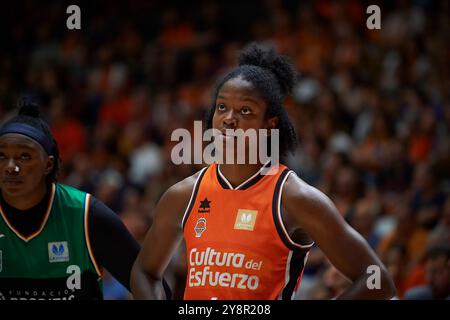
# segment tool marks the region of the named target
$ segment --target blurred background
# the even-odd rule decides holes
[[[192,129],[194,120],[201,120],[211,104],[212,89],[217,78],[236,63],[236,51],[252,40],[274,45],[278,51],[291,57],[300,73],[300,81],[285,105],[298,132],[299,148],[285,161],[300,177],[329,195],[345,219],[364,236],[386,265],[395,280],[399,298],[436,298],[450,295],[449,257],[450,231],[450,156],[449,2],[445,1],[305,1],[283,0],[247,1],[90,1],[82,2],[46,1],[14,1],[2,4],[0,16],[0,118],[2,123],[17,113],[16,102],[24,95],[38,102],[58,142],[62,158],[60,181],[89,192],[104,202],[118,214],[138,241],[142,241],[152,222],[153,208],[164,191],[173,184],[199,170],[202,166],[174,166],[170,160],[170,133],[177,128]],[[313,248],[296,299],[330,299],[345,288],[349,283],[326,259],[318,248]],[[183,296],[185,264],[182,247],[171,263],[166,275],[175,291],[175,299]],[[112,278],[106,274],[104,282],[105,299],[131,299],[130,295]],[[381,30],[368,30],[366,8],[373,3],[381,7]],[[66,8],[74,3],[81,7],[81,30],[68,30]]]

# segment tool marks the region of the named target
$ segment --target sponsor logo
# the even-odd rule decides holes
[[[48,243],[48,247],[49,261],[50,263],[59,262],[65,262],[69,261],[69,252],[68,248],[67,241],[64,241],[60,242],[52,242]]]
[[[234,229],[241,230],[253,231],[254,229],[255,224],[258,211],[256,210],[239,209],[236,218]]]
[[[67,289],[44,290],[22,289],[8,289],[5,291],[0,293],[0,300],[61,300],[71,300],[75,299],[75,296],[71,290]]]
[[[211,201],[210,201],[205,197],[206,198],[202,201],[200,201],[200,205],[198,211],[198,213],[209,213],[211,208],[210,205]]]
[[[189,253],[189,262],[188,287],[223,287],[240,289],[253,291],[259,288],[260,281],[259,275],[253,274],[262,271],[263,261],[258,259],[250,259],[245,254],[238,252],[225,252],[217,251],[210,247],[200,251],[196,248],[191,249]]]
[[[76,298],[76,290],[81,290],[82,275],[81,268],[77,265],[69,265],[66,269],[66,273],[68,276],[65,283],[65,287],[62,286],[61,283],[52,285],[52,279],[40,279],[45,283],[42,285],[33,285],[28,283],[26,279],[19,281],[8,288],[1,288],[3,292],[0,291],[0,300],[72,300]],[[50,281],[47,286],[45,281]]]

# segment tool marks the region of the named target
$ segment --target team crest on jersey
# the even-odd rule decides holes
[[[199,218],[196,223],[195,228],[194,226],[195,235],[197,238],[201,237],[203,233],[206,229],[206,222],[207,222],[205,218]]]
[[[67,241],[63,241],[61,242],[49,242],[48,245],[49,262],[53,263],[54,262],[64,262],[69,261],[69,252],[68,248]]]
[[[241,230],[253,231],[255,225],[256,219],[258,212],[257,210],[239,209],[236,218],[234,229]]]

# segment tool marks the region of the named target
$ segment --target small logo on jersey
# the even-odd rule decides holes
[[[54,262],[64,262],[69,261],[69,255],[68,246],[66,241],[61,241],[63,242],[52,242],[48,243],[49,262],[53,263]]]
[[[255,224],[258,211],[256,210],[239,209],[236,218],[234,229],[241,230],[253,231],[254,229]]]
[[[0,234],[0,238],[4,238],[6,236],[4,234]]]
[[[203,233],[206,229],[206,222],[207,222],[205,218],[199,218],[196,223],[195,228],[194,226],[195,235],[197,238],[201,237]]]
[[[209,213],[211,208],[210,205],[211,201],[210,201],[205,197],[206,198],[202,201],[200,201],[200,205],[198,211],[198,213]]]

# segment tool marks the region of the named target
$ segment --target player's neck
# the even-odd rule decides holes
[[[2,191],[2,196],[5,202],[10,206],[16,209],[21,210],[27,210],[35,206],[40,203],[45,196],[47,191],[45,183],[44,185],[30,193],[18,195],[19,196],[12,195]]]
[[[239,186],[240,184],[248,179],[260,170],[262,166],[259,164],[238,164],[240,165],[232,164],[220,164],[220,171],[230,183],[234,187]]]

